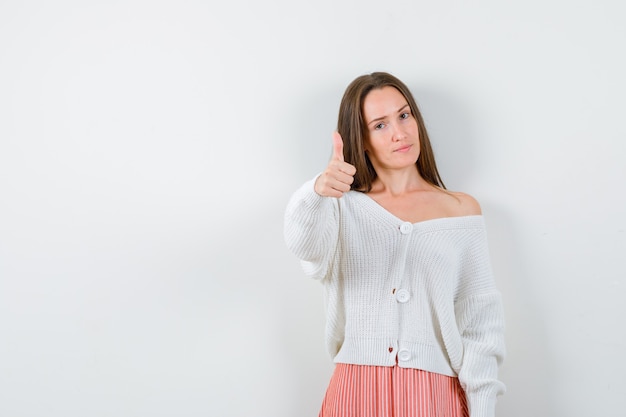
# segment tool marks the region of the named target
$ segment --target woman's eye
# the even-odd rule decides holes
[[[410,117],[410,113],[406,112],[407,113],[402,113],[400,117],[402,119],[406,119]]]
[[[376,127],[373,127],[377,130],[381,129],[385,126],[384,125],[383,123],[380,123],[374,126]]]

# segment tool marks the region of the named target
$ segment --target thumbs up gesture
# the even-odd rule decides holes
[[[350,186],[354,180],[353,176],[356,172],[356,168],[352,165],[344,161],[343,148],[343,140],[338,132],[333,132],[333,153],[330,161],[327,167],[321,175],[316,180],[314,188],[316,193],[322,196],[340,198],[346,192],[350,190]]]

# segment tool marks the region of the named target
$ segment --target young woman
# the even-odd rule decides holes
[[[504,322],[500,295],[495,287],[490,266],[484,222],[479,204],[468,194],[447,191],[440,177],[422,117],[408,88],[391,74],[377,72],[356,78],[347,88],[340,106],[337,131],[333,136],[333,155],[325,171],[298,189],[289,202],[285,217],[285,238],[288,246],[301,260],[306,275],[321,281],[324,286],[327,310],[326,342],[336,366],[320,410],[320,417],[414,417],[451,416],[492,417],[497,397],[505,388],[497,378],[498,368],[504,356]]]

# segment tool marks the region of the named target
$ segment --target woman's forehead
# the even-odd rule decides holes
[[[363,103],[363,113],[367,121],[385,117],[387,117],[400,111],[409,104],[406,99],[396,88],[389,86],[388,86],[370,91]]]

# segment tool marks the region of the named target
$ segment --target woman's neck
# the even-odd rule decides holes
[[[383,170],[377,171],[377,177],[372,184],[371,194],[386,194],[390,196],[400,196],[409,192],[432,189],[432,185],[422,178],[415,166],[409,168],[400,170]]]

